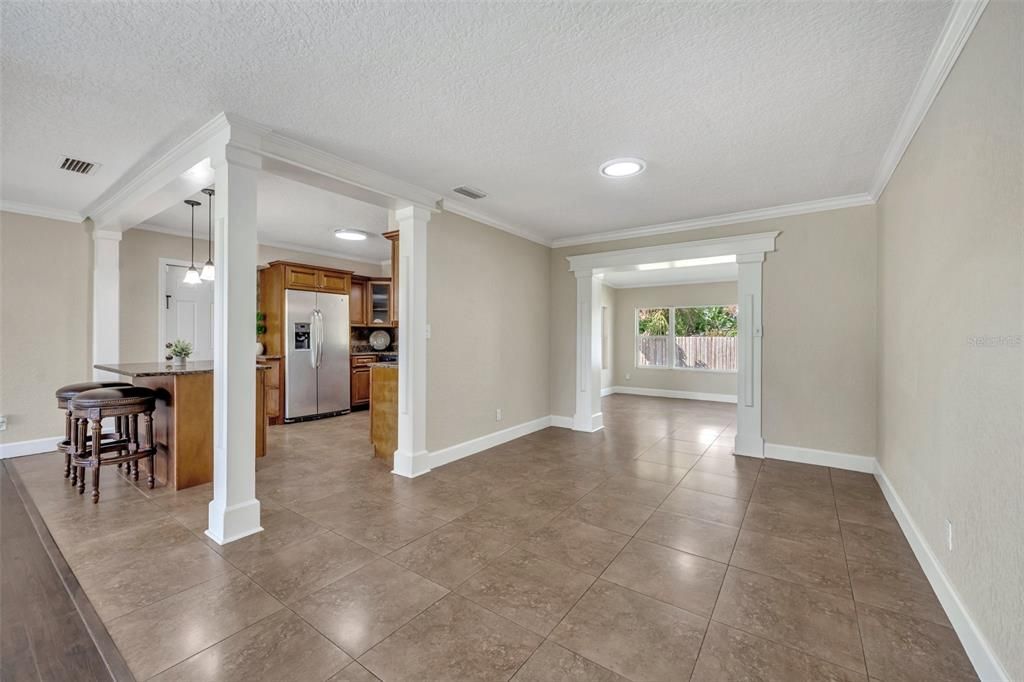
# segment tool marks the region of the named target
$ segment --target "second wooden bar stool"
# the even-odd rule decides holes
[[[110,381],[112,382],[82,382],[63,386],[55,392],[59,408],[65,412],[65,438],[58,445],[58,449],[65,454],[65,461],[64,478],[71,478],[72,485],[77,485],[77,468],[72,469],[71,462],[74,445],[73,441],[77,434],[77,430],[72,428],[72,419],[71,402],[77,395],[86,391],[102,388],[121,387],[132,386],[129,383]],[[123,423],[118,419],[116,434],[109,434],[115,438],[122,438]]]
[[[153,488],[154,481],[156,445],[154,437],[152,416],[156,405],[156,392],[147,387],[130,386],[100,388],[82,392],[71,400],[72,419],[78,435],[74,438],[73,466],[79,469],[78,482],[78,493],[85,493],[84,468],[92,469],[92,497],[94,503],[99,501],[100,466],[126,463],[130,465],[134,480],[138,480],[138,459],[149,458],[148,488]],[[120,438],[104,441],[102,435],[102,423],[105,418],[111,418],[125,426],[125,432]],[[139,415],[143,419],[140,430]],[[87,439],[87,432],[91,432],[91,438]]]

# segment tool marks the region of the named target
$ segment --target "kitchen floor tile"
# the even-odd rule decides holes
[[[137,680],[145,680],[283,608],[281,604],[241,573],[235,572],[203,583],[111,621],[107,628]]]
[[[283,609],[162,673],[153,679],[159,682],[247,682],[251,680],[303,680],[326,679],[350,663],[352,659],[290,611]]]
[[[916,566],[892,564],[878,560],[867,561],[852,556],[848,560],[854,598],[859,603],[866,603],[945,626],[951,627],[944,611],[922,570]]]
[[[799,680],[830,682],[867,682],[866,675],[848,670],[788,647],[743,632],[716,622],[711,622],[690,682],[733,682],[737,680],[759,680],[767,682],[793,682]]]
[[[789,513],[755,502],[751,502],[748,506],[742,525],[743,529],[794,540],[826,542],[843,542],[838,518],[833,515]]]
[[[576,520],[569,516],[560,516],[528,537],[520,546],[534,554],[597,577],[602,572],[629,540],[629,536]]]
[[[746,507],[746,501],[698,491],[678,486],[665,500],[659,507],[659,511],[666,511],[680,514],[708,521],[729,525],[738,528],[742,523]]]
[[[645,680],[673,682],[687,678],[696,659],[707,624],[707,620],[689,612],[599,579],[551,634],[551,640],[600,665],[632,680]]]
[[[541,637],[491,612],[456,594],[449,594],[361,657],[358,661],[381,680],[405,680],[418,682],[426,680],[508,680],[543,641]]]
[[[804,585],[847,598],[852,598],[849,575],[842,543],[834,541],[793,540],[741,529],[729,564],[748,570]]]
[[[448,593],[447,589],[428,580],[385,559],[378,559],[294,603],[293,610],[352,657],[358,657]]]
[[[681,482],[680,487],[723,496],[746,500],[750,497],[754,484],[754,478],[737,478],[733,476],[719,474],[696,470],[691,470]]]
[[[602,493],[600,488],[583,498],[565,512],[564,516],[622,534],[631,535],[637,531],[656,509],[654,508]]]
[[[593,582],[594,577],[537,556],[518,548],[508,552],[468,579],[457,588],[457,593],[494,612],[542,636],[547,636]]]
[[[507,551],[511,546],[499,538],[497,534],[462,523],[452,523],[436,530],[389,555],[389,559],[443,586],[453,588],[481,569],[489,562]]]
[[[739,531],[733,527],[662,511],[653,514],[636,535],[639,538],[716,561],[722,563],[728,563]]]
[[[373,552],[352,541],[332,533],[326,533],[289,546],[283,550],[263,557],[255,563],[253,570],[249,572],[251,578],[276,598],[287,603],[292,603],[356,570],[377,557]]]
[[[602,575],[602,579],[619,585],[705,617],[710,617],[728,566],[704,558],[634,538],[622,551]]]
[[[756,478],[761,467],[761,460],[757,458],[738,456],[730,457],[710,457],[702,458],[692,466],[692,470],[696,471],[747,479],[752,479]]]
[[[628,682],[625,678],[573,652],[547,640],[533,654],[512,679],[512,682]]]
[[[868,671],[872,678],[896,682],[948,682],[978,679],[969,660],[953,629],[929,622],[867,605],[858,605]]]
[[[733,567],[729,567],[712,619],[716,621],[775,642],[796,648],[804,652],[852,670],[863,671],[864,665],[856,611],[852,600],[833,596],[817,590]]]

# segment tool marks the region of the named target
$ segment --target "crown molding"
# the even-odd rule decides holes
[[[0,200],[0,211],[15,213],[74,223],[81,223],[85,219],[82,215],[74,211],[26,203]]]
[[[956,0],[944,27],[882,159],[871,185],[870,196],[877,202],[899,164],[975,27],[989,0]]]
[[[369,258],[348,255],[341,252],[319,249],[287,242],[269,241],[257,239],[258,246],[265,246],[283,249],[315,255],[340,259],[379,266],[383,266],[381,261]],[[191,237],[187,231],[183,232],[163,226],[146,223],[142,223],[131,228],[174,236],[187,240]],[[197,241],[207,241],[202,238],[197,238]]]
[[[863,193],[738,212],[641,227],[628,228],[599,233],[556,239],[551,243],[552,248],[556,248],[687,231],[737,223],[750,222],[860,206],[870,205],[874,203],[870,195]]]
[[[516,227],[489,217],[477,211],[460,201],[445,198],[441,200],[443,209],[513,235],[547,247],[552,247],[552,241],[533,232]]]

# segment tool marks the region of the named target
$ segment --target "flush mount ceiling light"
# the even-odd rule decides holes
[[[616,158],[608,161],[601,165],[600,171],[603,176],[610,178],[622,178],[635,176],[643,172],[646,166],[645,162],[641,159],[637,158]]]
[[[369,234],[364,231],[356,229],[340,228],[334,231],[335,238],[352,241],[362,241],[367,239],[368,235]]]

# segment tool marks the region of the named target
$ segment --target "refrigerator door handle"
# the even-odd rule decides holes
[[[317,366],[317,349],[319,344],[318,340],[317,319],[317,311],[314,309],[310,314],[310,364],[314,370]]]
[[[319,369],[322,365],[324,341],[324,329],[323,314],[321,310],[317,309],[315,312],[317,320],[317,348],[316,367]]]

